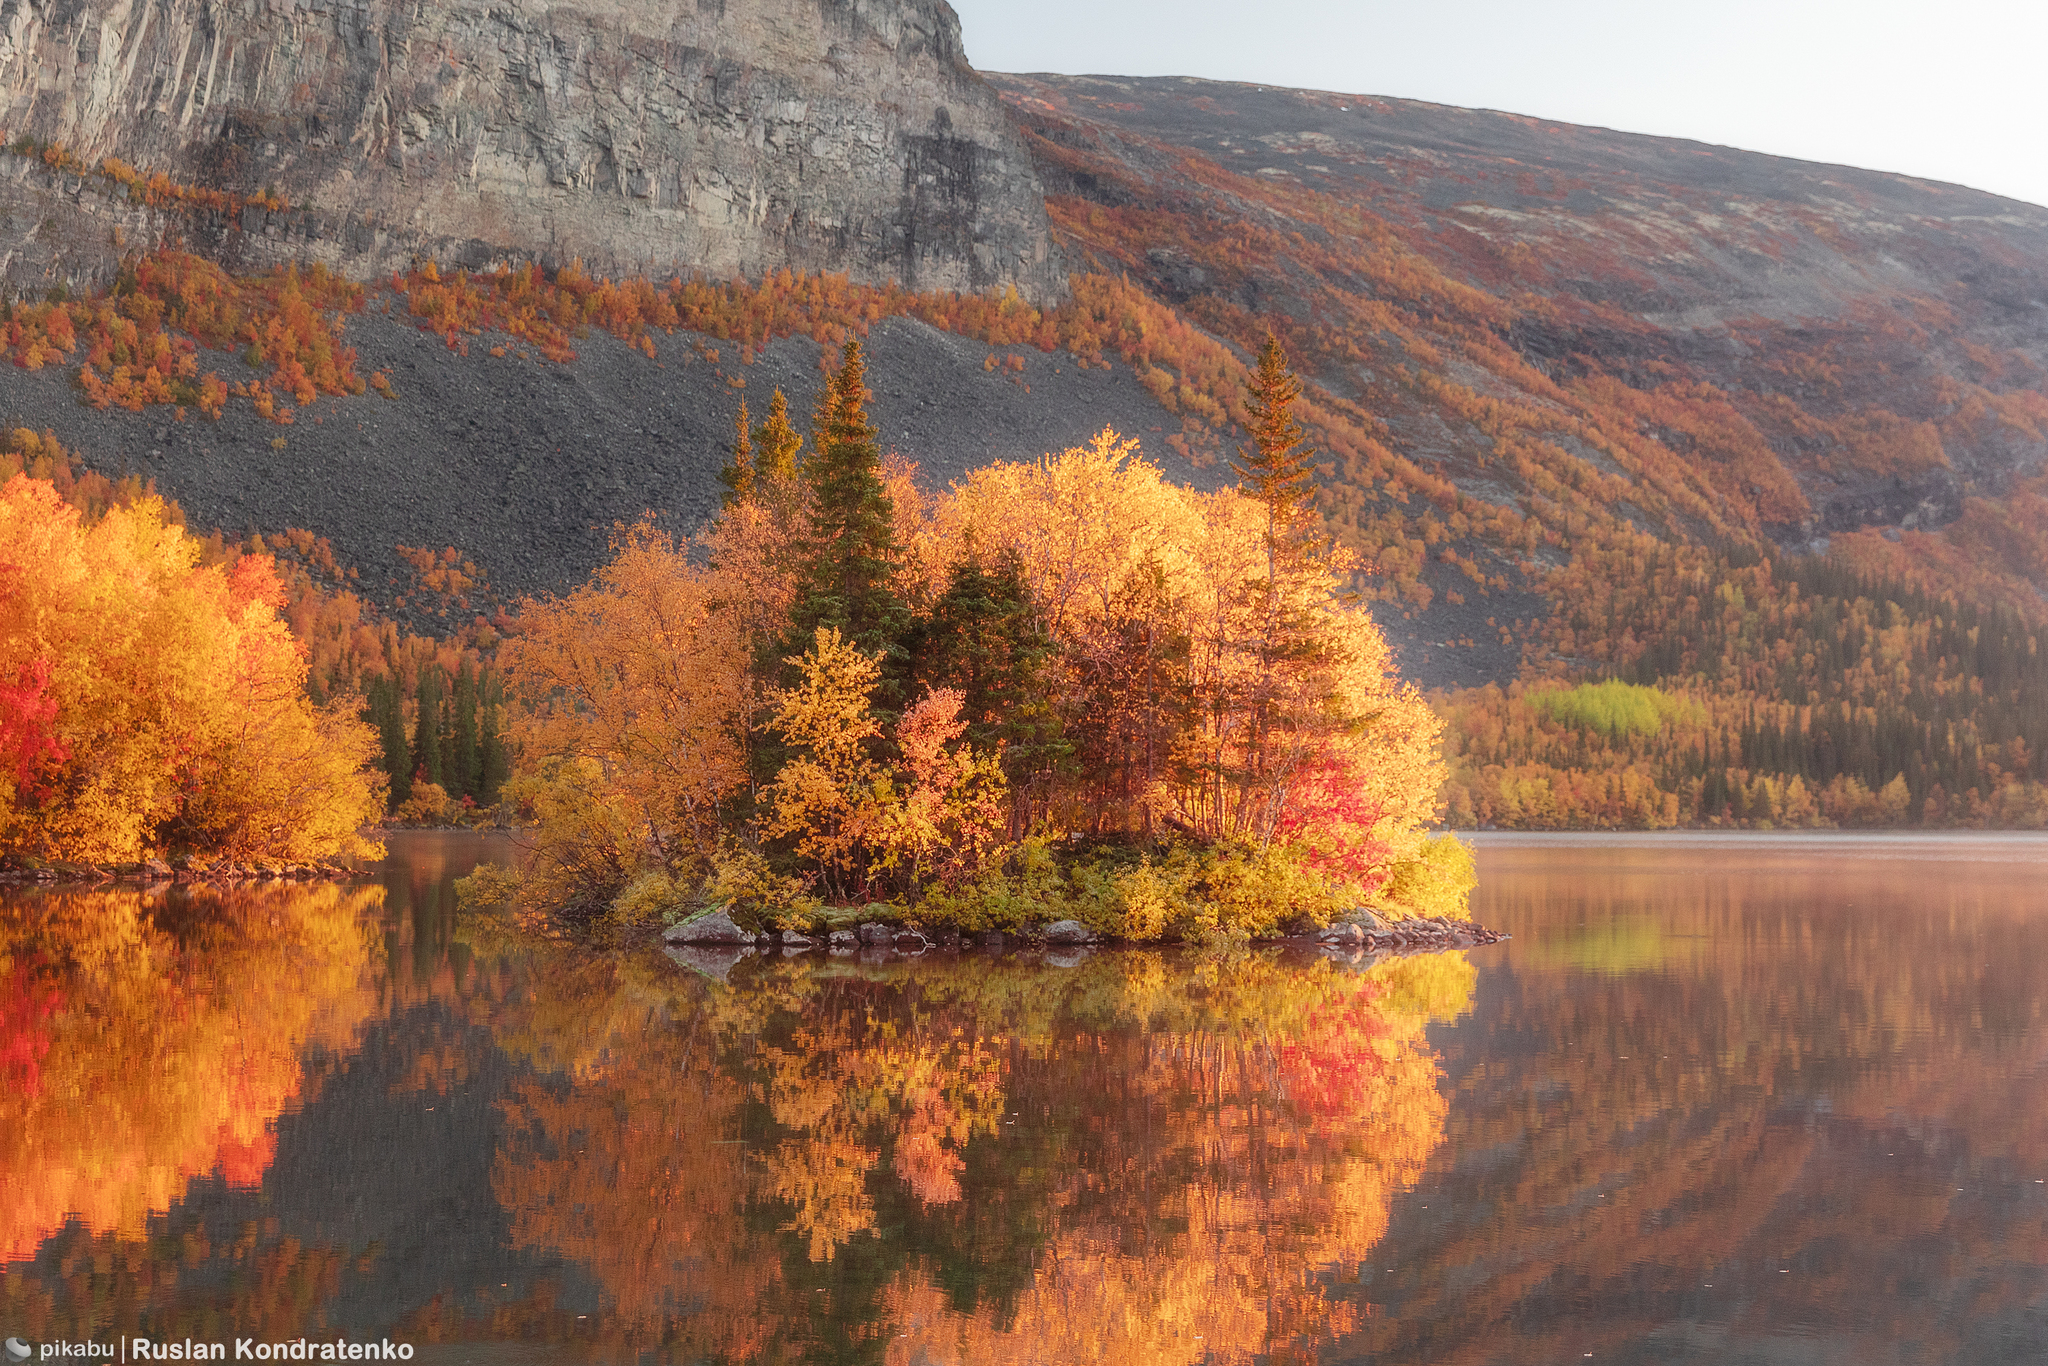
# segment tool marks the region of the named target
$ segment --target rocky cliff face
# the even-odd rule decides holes
[[[931,290],[1014,286],[1037,300],[1065,291],[1034,168],[991,90],[964,62],[957,17],[943,0],[592,0],[578,5],[512,0],[0,0],[0,126],[10,144],[59,143],[89,169],[108,157],[238,197],[233,206],[146,210],[106,176],[64,171],[33,155],[0,156],[0,273],[16,288],[101,278],[124,249],[178,235],[238,265],[310,257],[360,277],[424,255],[472,266],[503,257],[582,260],[593,272],[751,274],[788,266]],[[283,195],[286,211],[240,202],[261,189]]]

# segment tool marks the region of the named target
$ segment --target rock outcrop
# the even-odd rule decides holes
[[[943,0],[596,0],[578,7],[510,0],[0,0],[0,127],[14,152],[0,158],[0,274],[14,288],[103,280],[123,251],[178,236],[235,265],[313,258],[359,278],[426,255],[448,265],[534,257],[554,264],[580,257],[593,272],[756,276],[779,267],[845,272],[860,281],[967,290],[1013,285],[1033,300],[1062,294],[1065,273],[1049,235],[1038,178],[994,93],[964,61],[957,17]],[[109,156],[182,185],[228,194],[150,208],[98,169]],[[62,146],[76,160],[53,166],[33,144]]]

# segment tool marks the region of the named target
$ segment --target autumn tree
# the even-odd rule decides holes
[[[720,843],[723,803],[746,782],[740,734],[747,724],[745,641],[711,574],[644,522],[621,535],[612,560],[589,584],[566,597],[528,604],[521,633],[504,645],[502,663],[517,698],[509,726],[521,767],[511,792],[540,817],[535,878],[571,902],[606,900],[634,873],[649,866],[679,875],[701,874]]]
[[[772,692],[773,727],[789,750],[766,794],[763,836],[789,847],[823,894],[844,899],[918,888],[929,876],[952,882],[977,870],[1006,824],[1006,786],[995,759],[960,741],[968,727],[959,717],[962,695],[954,689],[933,690],[908,709],[890,734],[873,704],[882,677],[879,657],[864,653],[832,627],[818,628],[811,649],[789,661],[800,677],[797,686]],[[875,757],[889,747],[900,756],[900,768]]]
[[[89,522],[47,482],[16,475],[0,494],[0,760],[0,855],[111,863],[182,852],[201,862],[300,862],[377,850],[359,831],[380,814],[382,791],[368,774],[377,736],[342,704],[316,708],[306,694],[307,659],[278,613],[284,594],[271,558],[244,554],[227,567],[199,564],[200,542],[167,520],[165,506],[152,496],[110,508]]]

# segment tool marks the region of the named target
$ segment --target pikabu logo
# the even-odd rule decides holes
[[[19,1338],[10,1336],[6,1341],[5,1346],[8,1361],[17,1363],[28,1360],[32,1352],[31,1345]]]
[[[41,1361],[79,1361],[114,1362],[118,1360],[119,1346],[117,1342],[101,1343],[86,1341],[65,1341],[31,1344],[15,1337],[6,1339],[6,1361],[11,1364],[29,1361],[32,1353]]]

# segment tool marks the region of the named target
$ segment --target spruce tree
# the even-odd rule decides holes
[[[443,688],[439,668],[430,664],[423,664],[419,671],[415,702],[416,718],[411,757],[413,779],[443,786],[443,772],[440,728],[443,705]]]
[[[1247,384],[1246,405],[1253,447],[1231,463],[1240,480],[1239,490],[1260,504],[1267,516],[1268,581],[1275,581],[1294,564],[1313,558],[1324,542],[1321,519],[1314,506],[1315,485],[1312,448],[1306,444],[1304,431],[1293,415],[1293,405],[1301,395],[1301,380],[1290,371],[1277,339],[1269,333]]]
[[[451,713],[451,751],[447,767],[450,797],[457,800],[466,796],[474,800],[480,789],[478,766],[479,750],[477,739],[477,695],[474,675],[468,660],[461,662],[454,686]]]
[[[952,687],[962,692],[967,741],[986,754],[1002,749],[1004,771],[1020,801],[1033,775],[1050,774],[1071,753],[1046,675],[1054,649],[1029,593],[1016,553],[1007,551],[991,569],[971,555],[950,568],[947,587],[912,634],[907,646],[920,687]]]
[[[504,681],[501,675],[486,673],[480,686],[479,790],[476,797],[480,804],[493,807],[500,801],[503,784],[510,775],[510,757],[502,735],[503,723]]]
[[[370,680],[365,690],[365,719],[378,729],[381,748],[380,765],[388,778],[389,804],[393,809],[410,796],[412,772],[397,680],[390,676],[377,676]]]
[[[864,653],[885,655],[885,667],[902,658],[901,641],[908,615],[892,584],[897,548],[894,540],[891,503],[881,478],[879,438],[865,411],[864,361],[857,341],[846,342],[840,369],[829,379],[814,416],[813,452],[803,468],[811,510],[811,536],[805,560],[799,567],[789,655],[808,649],[817,628],[833,627]],[[895,691],[885,676],[883,692]]]
[[[1288,367],[1278,340],[1269,333],[1247,384],[1246,407],[1252,446],[1233,461],[1241,492],[1265,510],[1266,577],[1247,584],[1244,602],[1246,630],[1236,646],[1253,657],[1244,703],[1250,725],[1241,757],[1232,765],[1219,747],[1212,759],[1218,784],[1235,783],[1250,800],[1231,813],[1218,801],[1224,824],[1269,838],[1281,815],[1280,776],[1298,757],[1302,738],[1331,719],[1325,714],[1335,694],[1320,611],[1330,542],[1315,504],[1314,453],[1292,411],[1302,385]]]

